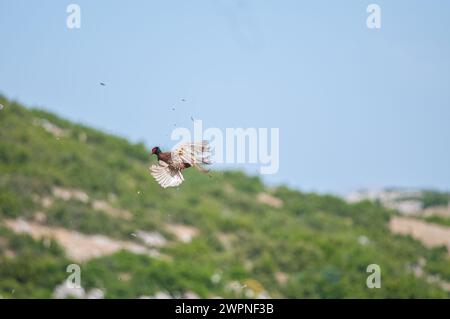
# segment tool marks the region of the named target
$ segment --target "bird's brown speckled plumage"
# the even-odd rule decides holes
[[[203,165],[211,164],[210,159],[210,148],[207,141],[203,141],[199,142],[186,142],[180,145],[178,148],[171,152],[163,152],[157,147],[152,148],[152,154],[157,155],[158,161],[158,165],[152,165],[150,168],[152,175],[163,188],[170,187],[174,187],[180,185],[184,180],[182,173],[183,170],[192,166],[203,172],[207,172]]]

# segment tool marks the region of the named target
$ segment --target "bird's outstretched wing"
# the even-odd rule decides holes
[[[184,163],[187,163],[194,167],[203,172],[207,172],[207,170],[203,168],[202,164],[212,164],[210,159],[211,153],[210,146],[208,141],[200,141],[196,142],[186,142],[180,145],[177,149],[173,150],[171,154],[172,164],[175,168],[183,168]]]
[[[158,165],[152,165],[150,168],[151,174],[156,180],[163,188],[171,187],[175,187],[181,184],[184,180],[183,176],[180,169],[175,168],[162,161],[159,161]]]

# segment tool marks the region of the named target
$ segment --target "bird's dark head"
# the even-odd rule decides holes
[[[157,154],[161,153],[161,151],[159,147],[157,146],[156,146],[152,148],[152,154],[154,154],[159,155]]]

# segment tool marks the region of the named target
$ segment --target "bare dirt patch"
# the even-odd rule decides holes
[[[86,203],[89,201],[89,197],[84,191],[77,189],[70,189],[59,187],[53,187],[52,192],[54,197],[62,199],[66,201],[73,199]]]
[[[99,200],[94,200],[92,204],[93,209],[105,212],[107,214],[113,217],[117,217],[122,218],[128,220],[132,219],[132,215],[129,211],[111,206],[108,202]]]
[[[17,233],[26,233],[36,239],[49,238],[54,238],[64,249],[68,257],[76,261],[82,262],[87,260],[105,255],[109,255],[121,250],[126,250],[138,254],[144,254],[153,257],[159,257],[158,251],[146,247],[129,241],[123,241],[117,240],[101,235],[88,235],[63,228],[45,226],[40,224],[19,219],[14,220],[10,219],[5,221],[5,225]]]
[[[87,193],[82,190],[78,189],[74,189],[59,187],[53,187],[52,191],[53,197],[67,201],[72,200],[76,200],[86,204],[90,203],[90,199]],[[115,207],[108,202],[103,200],[97,200],[93,199],[95,200],[91,200],[91,204],[92,208],[96,210],[101,211],[113,217],[116,217],[128,220],[132,219],[133,215],[127,210]],[[42,206],[45,208],[49,208],[53,203],[53,199],[49,197],[43,197],[42,200]],[[112,200],[116,199],[112,196],[110,196]]]
[[[174,235],[179,240],[186,243],[190,242],[197,234],[198,236],[199,230],[196,228],[191,226],[180,224],[167,224],[166,226],[166,230]]]
[[[416,239],[420,241],[427,247],[446,246],[448,251],[450,252],[450,227],[445,227],[440,225],[428,223],[423,221],[412,218],[406,217],[395,217],[390,220],[389,227],[392,232],[396,234],[409,235]]]
[[[423,211],[423,215],[427,217],[430,216],[438,216],[446,218],[450,218],[450,206],[439,206],[437,207],[432,207],[428,208]]]
[[[63,137],[67,135],[67,132],[58,126],[51,122],[46,119],[40,118],[34,118],[33,120],[33,124],[37,126],[41,126],[44,130],[56,137],[58,138]]]
[[[259,202],[273,207],[276,208],[280,208],[283,206],[283,202],[282,200],[271,195],[267,193],[259,193],[257,198]]]

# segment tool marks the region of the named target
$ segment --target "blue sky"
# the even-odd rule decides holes
[[[31,106],[38,106],[55,112],[62,116],[150,145],[172,146],[168,135],[176,125],[192,128],[190,116],[203,120],[204,127],[280,127],[280,169],[277,174],[264,176],[265,181],[276,184],[283,183],[309,191],[343,193],[362,187],[379,187],[386,186],[450,188],[450,2],[445,0],[425,1],[351,1],[198,0],[188,1],[42,1],[0,0],[0,93]],[[378,30],[366,28],[366,8],[372,2],[381,6],[382,27]],[[72,2],[81,6],[81,29],[68,29],[66,8]],[[252,174],[256,174],[255,166],[234,165]]]

